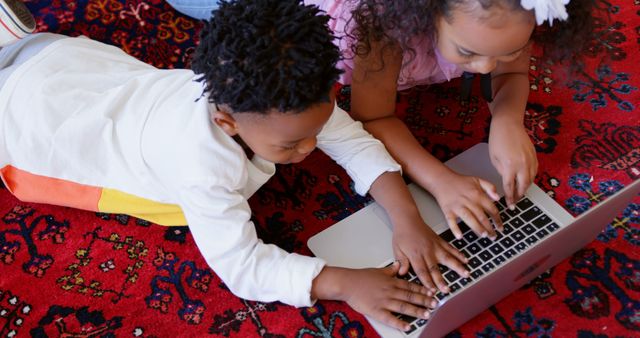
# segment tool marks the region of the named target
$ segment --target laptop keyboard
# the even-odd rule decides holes
[[[517,202],[515,210],[508,209],[504,198],[496,202],[504,227],[502,232],[496,232],[498,237],[494,240],[477,236],[463,221],[458,224],[462,233],[462,239],[456,239],[450,229],[439,235],[459,250],[469,259],[467,266],[470,272],[470,278],[463,278],[454,271],[445,266],[440,265],[441,272],[450,289],[449,295],[439,292],[435,295],[436,300],[441,301],[460,290],[475,280],[490,272],[510,259],[558,229],[560,228],[551,218],[526,197]],[[411,328],[404,333],[409,335],[426,324],[428,320],[397,314],[398,318],[411,324]],[[414,272],[410,272],[400,278],[421,284]]]

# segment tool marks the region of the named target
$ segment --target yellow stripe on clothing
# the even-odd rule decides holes
[[[112,189],[103,188],[101,197],[98,203],[99,212],[125,214],[149,221],[160,225],[171,226],[179,226],[188,225],[181,209],[178,205],[172,204],[161,203],[146,199],[133,195]]]

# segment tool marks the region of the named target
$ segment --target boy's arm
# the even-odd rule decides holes
[[[530,48],[526,48],[516,60],[508,63],[499,63],[497,68],[492,73],[492,85],[494,93],[494,100],[489,105],[492,115],[489,139],[489,146],[491,161],[501,175],[507,203],[510,207],[522,196],[533,181],[537,172],[538,163],[535,149],[524,126],[524,115],[529,93],[529,80],[528,75],[530,55]]]
[[[326,266],[321,259],[289,253],[274,245],[264,243],[257,238],[254,225],[250,220],[250,210],[245,198],[240,193],[233,193],[233,189],[221,188],[218,182],[199,181],[183,189],[181,206],[189,223],[190,231],[205,260],[235,295],[246,299],[266,302],[277,301],[296,306],[311,306],[316,299],[341,300],[347,302],[355,310],[401,330],[407,330],[407,324],[394,316],[391,312],[400,313],[419,318],[427,318],[426,308],[436,306],[431,294],[425,287],[395,277],[398,265],[380,269],[347,269]]]

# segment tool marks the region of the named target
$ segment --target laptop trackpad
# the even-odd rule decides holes
[[[370,209],[375,208],[376,204],[370,204],[352,215],[310,238],[307,244],[312,252],[318,257],[322,258],[331,266],[351,268],[379,267],[394,258],[392,247],[392,230]]]

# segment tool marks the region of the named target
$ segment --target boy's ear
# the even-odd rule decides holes
[[[222,129],[230,136],[234,136],[237,134],[238,130],[237,122],[231,114],[227,112],[219,110],[215,110],[211,115],[211,121]]]

